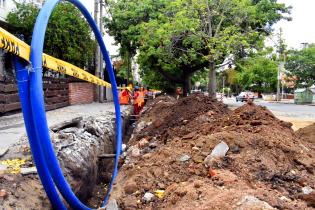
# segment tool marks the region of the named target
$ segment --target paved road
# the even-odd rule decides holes
[[[110,111],[114,112],[114,107],[113,103],[105,103],[101,104],[97,103],[91,103],[93,104],[71,106],[51,111],[47,112],[47,118],[49,126],[53,126],[62,122],[70,120],[78,117],[82,117],[95,116]],[[12,144],[17,142],[26,132],[23,119],[22,114],[15,114],[8,116],[0,117],[0,149],[8,146]],[[122,107],[123,110],[126,107]]]
[[[271,102],[261,101],[263,100],[258,100],[254,102],[259,105],[267,107],[269,110],[273,112],[276,116],[282,120],[288,121],[293,123],[293,129],[296,129],[295,130],[313,123],[315,123],[315,106],[307,105],[298,105],[290,103],[288,104]],[[236,102],[234,98],[227,98],[229,99],[224,99],[224,103],[226,103],[229,107],[234,108],[238,107],[243,105],[244,103],[240,102]]]

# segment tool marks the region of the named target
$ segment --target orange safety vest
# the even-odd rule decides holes
[[[139,105],[137,106],[141,107],[141,92],[140,91],[136,91],[135,93],[134,100],[134,105]]]
[[[128,105],[129,103],[129,98],[130,100],[129,95],[130,94],[128,94],[124,96],[123,93],[125,90],[124,90],[120,92],[119,93],[119,99],[120,105]]]
[[[145,95],[144,91],[140,91],[139,96],[139,100],[140,106],[143,106],[145,102],[144,97],[145,99]]]

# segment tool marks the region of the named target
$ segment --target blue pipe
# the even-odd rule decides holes
[[[45,3],[37,19],[34,30],[31,47],[31,61],[33,70],[30,74],[30,101],[35,131],[41,149],[45,157],[45,161],[48,166],[51,175],[61,194],[73,209],[88,209],[75,195],[64,177],[55,154],[50,138],[45,112],[44,99],[42,89],[42,58],[44,39],[48,21],[53,10],[59,1],[60,0],[50,0]],[[121,150],[122,138],[122,133],[121,118],[117,87],[111,62],[101,35],[92,17],[85,7],[77,0],[70,0],[70,2],[77,6],[86,18],[95,34],[96,38],[99,43],[102,52],[104,56],[112,86],[116,115],[116,155],[113,174],[109,189],[105,200],[104,201],[102,206],[104,206],[108,199],[111,188],[118,171],[118,161]]]
[[[38,174],[49,199],[52,204],[53,209],[67,210],[66,209],[59,196],[56,190],[52,179],[49,173],[48,167],[46,166],[44,158],[41,150],[35,135],[34,126],[32,119],[32,113],[29,103],[29,80],[28,67],[27,69],[28,64],[17,57],[14,57],[14,61],[19,94],[25,125],[34,161],[36,165]]]

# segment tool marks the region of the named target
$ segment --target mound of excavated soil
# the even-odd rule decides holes
[[[291,124],[278,119],[264,107],[257,106],[253,104],[247,104],[231,112],[222,103],[213,101],[201,95],[194,95],[177,101],[158,99],[148,108],[140,122],[142,129],[137,128],[134,136],[125,155],[125,163],[120,170],[111,198],[116,199],[121,209],[283,209],[312,209],[315,204],[315,193],[310,191],[315,188],[315,158],[313,145],[297,137],[291,128]],[[214,147],[223,141],[230,147],[227,153],[223,158],[212,159],[211,162],[205,162],[206,157],[210,154]],[[164,190],[163,196],[154,195],[157,190]]]
[[[195,122],[196,118],[205,114],[210,111],[210,115],[217,117],[230,112],[227,107],[227,106],[220,102],[214,101],[207,97],[202,94],[195,94],[188,97],[181,99],[177,101],[170,97],[160,97],[156,99],[157,102],[151,104],[151,108],[148,109],[144,114],[143,118],[144,120],[152,123],[141,131],[141,133],[137,133],[139,139],[140,138],[146,136],[152,137],[156,137],[162,141],[166,141],[176,136],[182,136],[187,134],[200,125],[200,122]]]
[[[315,143],[315,123],[311,125],[304,128],[299,129],[296,133],[300,138],[308,142]]]

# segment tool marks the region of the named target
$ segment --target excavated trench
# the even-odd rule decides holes
[[[114,155],[110,155],[105,154],[103,155],[99,155],[98,161],[97,164],[97,172],[98,176],[97,177],[96,184],[93,186],[91,191],[86,190],[88,191],[86,192],[91,196],[86,199],[85,200],[88,206],[91,207],[97,208],[98,207],[102,204],[104,198],[105,198],[108,188],[108,186],[111,180],[114,164]],[[129,116],[124,118],[123,121],[123,144],[126,145],[131,137],[134,129],[134,124],[136,121],[136,119],[130,115]],[[108,148],[108,153],[111,149],[112,154],[116,152],[114,143],[111,148]],[[111,136],[111,139],[115,139],[115,136]]]
[[[50,133],[54,148],[65,177],[71,186],[72,190],[82,202],[93,208],[99,207],[105,197],[107,189],[107,185],[110,181],[112,175],[114,158],[104,158],[104,156],[112,157],[115,152],[115,116],[114,112],[105,112],[97,116],[76,118],[62,123],[50,128]],[[36,173],[26,174],[28,175],[18,174],[8,174],[2,175],[0,172],[0,188],[4,190],[7,195],[4,199],[0,200],[0,205],[5,209],[47,209],[50,205],[49,201],[44,191],[40,181]],[[4,156],[0,160],[20,159],[26,162],[19,167],[28,168],[33,168],[34,164],[28,142],[27,138],[23,137],[21,141],[16,144],[11,146],[9,152]],[[125,141],[129,139],[132,132],[132,127],[130,121],[132,111],[130,107],[122,107],[121,111],[124,137]]]

